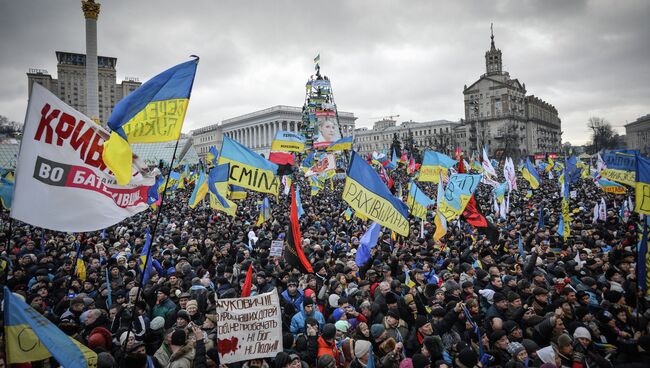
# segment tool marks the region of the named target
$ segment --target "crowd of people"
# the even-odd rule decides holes
[[[277,291],[281,301],[283,351],[272,357],[227,364],[233,368],[309,368],[568,367],[646,367],[650,364],[649,301],[639,291],[636,271],[637,244],[642,230],[638,214],[620,217],[617,209],[628,196],[606,194],[589,179],[581,179],[572,185],[570,236],[566,241],[556,233],[561,213],[560,189],[556,180],[543,179],[540,187],[527,196],[528,183],[518,174],[518,190],[509,194],[509,212],[505,220],[495,215],[491,186],[480,184],[475,194],[479,209],[490,223],[489,232],[469,225],[461,219],[449,222],[447,235],[438,242],[433,241],[435,205],[424,221],[411,216],[409,237],[395,236],[385,227],[369,261],[359,266],[355,262],[356,251],[369,223],[355,216],[348,220],[343,214],[348,206],[341,198],[342,180],[310,197],[308,182],[299,176],[295,181],[302,188],[302,247],[315,272],[304,274],[281,258],[269,256],[271,241],[284,239],[289,225],[289,196],[271,197],[272,218],[257,227],[259,193],[249,192],[247,198],[239,201],[236,218],[213,211],[205,204],[191,210],[187,204],[193,185],[168,193],[152,243],[153,271],[140,291],[142,249],[146,230],[155,224],[157,211],[146,211],[102,232],[71,235],[46,231],[9,220],[8,213],[2,213],[3,283],[67,334],[98,353],[98,367],[221,367],[214,299],[239,297],[249,265],[254,269],[253,294]],[[394,192],[407,187],[408,176],[403,167],[391,171]],[[609,209],[606,220],[593,221],[593,207],[603,197]],[[87,272],[82,279],[77,271],[77,244]],[[51,359],[15,366],[48,367],[58,365]],[[436,198],[436,186],[431,183],[417,183],[432,198]]]

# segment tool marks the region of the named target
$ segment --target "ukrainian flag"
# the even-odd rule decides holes
[[[361,157],[353,151],[347,174],[345,185],[343,192],[343,198],[357,213],[361,213],[376,222],[394,231],[403,236],[408,236],[409,232],[408,208],[403,202],[392,195],[379,176],[369,164]]]
[[[439,177],[439,173],[443,173],[443,177],[447,175],[447,170],[458,162],[448,156],[438,152],[427,150],[424,154],[422,165],[420,169],[420,174],[418,180],[422,182],[433,182],[437,184]]]
[[[447,221],[440,211],[440,210],[444,196],[443,180],[439,180],[437,190],[437,196],[436,205],[437,203],[436,215],[434,219],[434,223],[436,227],[435,232],[433,236],[434,241],[438,241],[447,234]]]
[[[278,165],[271,162],[232,139],[225,135],[218,163],[221,164],[230,163],[229,183],[248,189],[263,193],[269,193],[277,196],[279,193],[279,184],[277,176]]]
[[[171,141],[179,139],[184,119],[188,105],[199,59],[197,58],[175,66],[165,71],[146,82],[118,103],[115,107],[108,121],[108,125],[112,131],[109,139],[104,142],[102,157],[105,163],[114,174],[119,185],[126,185],[130,181],[132,173],[132,152],[130,144],[135,143],[150,143]]]
[[[271,213],[270,202],[268,198],[269,197],[264,197],[264,198],[260,205],[260,213],[256,225],[259,226],[270,219],[271,217]]]
[[[247,194],[246,189],[236,185],[229,185],[230,189],[230,199],[235,200],[242,200],[247,198]]]
[[[636,159],[636,167],[635,200],[636,202],[635,207],[635,211],[646,215],[650,215],[650,160],[637,154]]]
[[[426,221],[427,209],[429,206],[433,205],[433,201],[411,180],[408,185],[408,190],[407,205],[410,210],[411,214]]]
[[[215,146],[211,146],[208,151],[206,155],[206,160],[209,167],[212,167],[217,165],[217,161],[219,154],[217,149]]]
[[[6,361],[8,365],[45,360],[52,356],[61,364],[71,368],[80,368],[95,367],[97,363],[97,354],[79,342],[64,333],[51,322],[11,292],[8,288],[4,286],[4,312]]]
[[[208,176],[208,186],[210,193],[210,205],[213,209],[225,212],[227,214],[234,217],[236,213],[237,204],[227,199],[228,193],[228,176],[230,169],[229,164],[222,164],[224,165],[219,165],[211,169]]]
[[[189,208],[193,209],[201,202],[209,190],[208,183],[205,172],[201,171],[198,179],[195,185],[193,192],[189,200]]]
[[[185,187],[185,179],[189,177],[190,173],[189,168],[189,163],[186,162],[184,168],[184,169],[179,180],[178,189],[184,189]]]
[[[544,169],[545,172],[547,172],[551,171],[554,167],[554,162],[553,160],[549,155],[548,160],[548,164]]]
[[[452,220],[457,218],[462,214],[470,200],[481,179],[481,175],[464,174],[455,174],[450,177],[446,188],[438,206],[438,211],[448,220]]]
[[[337,151],[352,150],[353,138],[354,137],[350,136],[349,137],[345,137],[338,140],[332,143],[327,149],[327,151]]]
[[[607,193],[620,194],[625,194],[626,192],[626,187],[622,185],[612,181],[605,179],[601,178],[596,180],[597,183],[599,187],[600,186],[603,191]]]
[[[302,134],[289,131],[278,131],[275,136],[272,142],[271,151],[288,152],[303,152],[305,148],[305,144],[306,140]]]
[[[0,178],[0,198],[2,205],[5,209],[10,210],[12,205],[13,194],[15,183],[13,179],[13,174],[11,180],[6,178],[9,177],[9,173],[6,177]]]
[[[149,253],[149,249],[151,245],[151,236],[149,228],[147,226],[145,236],[145,244],[140,254],[140,269],[142,273],[143,271],[143,276],[142,285],[145,285],[149,279],[151,275],[152,265],[152,259],[150,256],[147,260],[147,256]]]
[[[524,178],[528,181],[532,189],[538,189],[541,182],[541,180],[536,170],[528,158],[527,158],[525,164],[522,169],[522,174]]]

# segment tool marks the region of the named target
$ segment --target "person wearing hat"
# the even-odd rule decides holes
[[[323,326],[322,333],[317,340],[317,357],[319,358],[325,355],[330,355],[335,359],[337,368],[342,366],[342,365],[340,352],[336,344],[336,328],[334,324],[328,323]]]
[[[361,340],[355,340],[352,345],[353,359],[349,367],[352,368],[365,368],[370,366],[374,366],[374,359],[373,354],[372,345],[369,341]]]
[[[431,336],[433,333],[433,328],[431,323],[426,317],[422,315],[418,315],[415,321],[414,326],[410,333],[409,337],[406,343],[405,348],[407,357],[413,357],[413,355],[420,352],[423,341],[426,336]]]
[[[79,325],[80,323],[80,317],[83,312],[85,308],[84,298],[77,296],[70,300],[70,305],[68,309],[63,313],[59,319],[60,323],[73,323]]]
[[[287,284],[287,289],[282,292],[281,296],[288,302],[294,305],[297,310],[301,310],[303,305],[304,291],[298,287],[298,280],[295,278],[290,278]]]
[[[549,293],[547,289],[540,287],[535,287],[533,290],[533,298],[531,303],[529,303],[533,309],[534,313],[539,316],[544,316],[548,313],[553,311],[552,307],[548,302],[548,295]]]
[[[493,317],[498,317],[505,321],[506,318],[506,313],[508,309],[508,303],[506,297],[503,293],[499,292],[495,292],[493,296],[493,304],[488,309],[486,313],[486,319]]]
[[[471,348],[468,347],[461,350],[456,357],[454,361],[455,365],[460,368],[474,368],[478,364],[479,358],[477,353]]]
[[[524,345],[518,342],[510,342],[507,349],[509,354],[512,356],[510,362],[514,364],[514,366],[528,366],[528,355]],[[505,366],[512,365],[513,364],[509,364]]]
[[[555,346],[556,346],[556,354],[560,357],[562,366],[569,366],[569,367],[573,366],[573,341],[571,337],[567,334],[561,334],[557,339]]]
[[[171,368],[192,368],[195,358],[195,350],[193,344],[188,342],[188,336],[185,329],[176,329],[171,332],[170,344],[167,347],[165,343],[158,349],[154,355],[154,358],[160,366]]]
[[[312,298],[303,298],[303,304],[302,309],[293,315],[290,325],[290,332],[295,336],[306,333],[305,327],[305,323],[308,318],[313,318],[317,321],[319,325],[319,329],[322,329],[325,324],[325,320],[322,314],[316,307]]]
[[[502,330],[497,330],[492,332],[489,337],[491,348],[488,353],[495,358],[494,365],[503,366],[511,359],[511,355],[508,350],[508,347],[510,343],[506,331]]]
[[[165,327],[171,327],[174,323],[173,316],[176,311],[176,305],[169,297],[170,292],[170,288],[166,286],[161,286],[156,293],[156,303],[152,310],[151,317],[152,319],[159,316],[165,319],[166,323]]]
[[[408,326],[404,320],[400,318],[399,310],[395,309],[389,309],[387,314],[384,318],[383,325],[387,332],[388,336],[398,341],[404,341],[408,335]]]

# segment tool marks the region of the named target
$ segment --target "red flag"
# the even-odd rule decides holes
[[[279,165],[294,165],[295,163],[294,155],[290,153],[280,152],[271,152],[269,156],[269,161]]]
[[[252,273],[253,275],[252,262],[249,266],[245,280],[242,290],[241,297],[249,297],[251,293],[252,285]]]
[[[313,270],[303,251],[301,244],[301,236],[297,205],[296,203],[295,188],[292,183],[291,190],[290,226],[288,230],[288,234],[284,255],[287,262],[290,265],[305,273],[313,273]]]

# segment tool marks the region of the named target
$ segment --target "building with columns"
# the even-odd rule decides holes
[[[385,151],[387,154],[391,154],[390,149],[396,135],[403,147],[409,135],[413,133],[413,139],[415,144],[422,149],[430,149],[446,153],[451,153],[455,147],[459,145],[456,133],[456,129],[461,126],[460,122],[455,122],[447,120],[439,120],[424,122],[407,121],[397,125],[396,121],[391,119],[384,119],[374,123],[372,129],[364,128],[357,128],[354,132],[354,149],[359,153],[364,155],[369,153]]]
[[[265,157],[269,156],[271,144],[276,132],[280,130],[298,132],[302,121],[302,108],[283,105],[279,105],[224,120],[219,124],[214,124],[194,130],[191,133],[197,154],[203,159],[211,146],[220,148],[224,135],[229,137],[239,142]],[[339,111],[338,113],[342,136],[350,136],[354,130],[355,118],[353,113]]]
[[[536,154],[558,153],[561,149],[561,121],[554,106],[532,95],[527,95],[526,85],[517,79],[512,79],[507,71],[503,71],[502,52],[495,47],[494,34],[491,34],[491,47],[485,54],[486,73],[470,86],[465,86],[463,91],[465,115],[463,128],[457,131],[459,135],[465,135],[467,148],[472,151],[480,151],[484,146],[488,147],[490,154],[500,158],[503,154],[514,157],[520,157]]]

